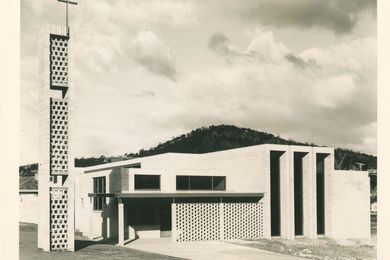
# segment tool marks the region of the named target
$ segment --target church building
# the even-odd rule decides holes
[[[119,246],[136,239],[143,238],[171,237],[176,242],[191,241],[266,238],[278,237],[292,240],[297,237],[316,238],[320,237],[339,238],[370,238],[370,190],[368,173],[364,171],[340,171],[334,169],[334,149],[327,147],[297,146],[264,144],[247,147],[202,154],[169,153],[83,168],[76,168],[77,172],[74,176],[75,202],[75,229],[91,239],[117,239]]]

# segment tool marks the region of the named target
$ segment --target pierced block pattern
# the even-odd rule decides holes
[[[50,188],[50,249],[54,251],[55,250],[68,250],[68,192],[67,188]]]
[[[50,103],[50,112],[51,116],[50,121],[51,126],[50,133],[50,166],[51,174],[56,175],[68,175],[68,101],[61,99],[57,99],[51,98]]]
[[[218,203],[180,203],[176,205],[176,230],[177,234],[176,241],[195,241],[216,240],[220,239],[220,209]]]
[[[51,34],[50,37],[50,78],[51,86],[67,87],[68,83],[68,45],[69,37],[60,35]]]
[[[263,203],[261,202],[259,203],[224,203],[223,211],[224,217],[224,239],[252,239],[259,238],[263,237]]]

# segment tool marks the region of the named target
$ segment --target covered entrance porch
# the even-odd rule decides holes
[[[176,193],[172,194],[164,193],[124,193],[122,194],[116,194],[118,205],[118,245],[123,245],[139,238],[158,238],[163,237],[177,241],[186,241],[178,239],[184,231],[181,227],[185,226],[186,232],[196,232],[204,234],[211,232],[210,225],[219,232],[216,236],[200,236],[219,239],[223,239],[224,229],[241,228],[243,226],[238,226],[238,222],[249,227],[253,228],[252,223],[262,223],[262,204],[259,203],[264,194],[260,193]],[[214,219],[210,222],[210,217]],[[259,224],[256,228],[260,229]],[[214,239],[204,239],[207,240],[216,240]]]

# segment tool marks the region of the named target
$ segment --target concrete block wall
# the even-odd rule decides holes
[[[93,178],[106,176],[106,192],[111,193],[118,192],[118,187],[121,187],[121,169],[114,169],[112,170],[106,170],[99,172],[84,174],[79,174],[76,176],[75,187],[75,205],[76,209],[75,214],[75,229],[83,233],[83,235],[91,239],[100,238],[109,238],[117,236],[117,202],[115,198],[106,198],[105,201],[106,204],[103,208],[103,210],[93,210],[93,198],[88,196],[89,193],[93,193]]]
[[[334,172],[334,149],[325,147],[294,146],[278,145],[260,145],[206,154],[165,154],[113,163],[108,165],[90,167],[86,171],[96,170],[85,174],[79,184],[86,183],[81,196],[92,192],[92,178],[98,176],[107,176],[107,184],[111,187],[107,192],[118,192],[127,193],[138,192],[194,193],[202,191],[176,191],[176,175],[203,175],[226,176],[226,192],[248,192],[265,193],[262,199],[264,212],[263,216],[264,222],[263,231],[264,237],[270,238],[270,151],[282,151],[283,154],[280,159],[281,167],[280,171],[281,179],[281,238],[291,239],[295,238],[294,221],[294,152],[306,153],[303,159],[303,236],[310,238],[317,238],[317,224],[316,177],[317,173],[316,164],[316,154],[327,154],[324,160],[325,172],[325,236],[329,237],[340,236],[339,226],[342,221],[339,217],[341,209],[337,206],[344,195],[339,193],[337,186],[341,183],[347,183],[354,180],[355,175],[347,174],[341,175]],[[161,189],[157,191],[134,191],[134,174],[148,174],[161,175]],[[94,222],[98,222],[98,215],[88,208],[88,213]],[[360,210],[369,212],[369,207],[364,206],[365,201],[369,199],[369,195],[359,195],[366,196]],[[141,163],[141,168],[130,168],[120,167],[136,163]],[[346,232],[353,236],[352,226]],[[364,189],[368,188],[363,180],[359,179],[363,184]],[[115,165],[118,169],[106,169]],[[347,185],[347,191],[354,187]],[[362,219],[359,225],[365,225]]]
[[[281,237],[287,239],[292,239],[295,237],[294,194],[294,152],[307,153],[303,158],[303,209],[304,237],[313,238],[317,237],[316,184],[316,153],[330,154],[325,158],[325,198],[326,202],[325,209],[325,227],[330,227],[331,220],[330,215],[326,212],[330,212],[330,193],[331,181],[330,177],[333,173],[333,159],[334,149],[325,147],[294,146],[274,145],[265,145],[266,149],[263,154],[266,154],[267,161],[263,161],[263,165],[267,165],[266,176],[265,180],[268,186],[265,192],[264,203],[264,207],[270,207],[270,164],[269,155],[271,151],[277,151],[284,152],[280,158],[280,191]],[[268,228],[270,228],[270,208],[264,208],[264,213],[268,218]],[[325,236],[330,236],[330,229],[325,231]],[[270,231],[267,236],[270,237]]]
[[[331,206],[332,230],[331,237],[339,239],[349,239],[353,238],[362,239],[370,238],[370,186],[368,173],[364,171],[335,171],[332,177],[331,197],[333,202]]]
[[[161,174],[164,178],[161,184],[161,192],[176,192],[176,175],[196,175],[200,176],[205,175],[222,176],[226,176],[226,191],[233,192],[260,192],[267,188],[266,182],[263,181],[267,174],[267,167],[263,163],[267,156],[262,152],[265,147],[259,146],[229,150],[221,152],[202,154],[178,154],[172,153],[149,157],[145,158],[135,159],[134,162],[140,162],[142,166],[141,169],[132,168],[128,169],[130,182],[129,191],[134,191],[132,183],[134,179],[133,175],[137,173],[141,174]]]

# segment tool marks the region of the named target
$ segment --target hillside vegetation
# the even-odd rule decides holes
[[[75,163],[76,167],[84,167],[112,162],[113,158],[117,160],[142,157],[169,152],[184,153],[204,153],[224,150],[254,145],[265,144],[281,144],[294,145],[317,146],[316,144],[299,142],[289,139],[284,139],[275,135],[246,128],[241,128],[230,125],[218,125],[216,126],[204,127],[196,129],[186,134],[184,134],[146,150],[142,149],[136,153],[127,153],[119,157],[107,157],[105,156],[84,158],[76,158]],[[337,148],[335,151],[335,168],[344,170],[355,169],[359,169],[358,163],[364,163],[363,170],[372,169],[376,169],[377,165],[377,160],[376,156],[345,149]]]

